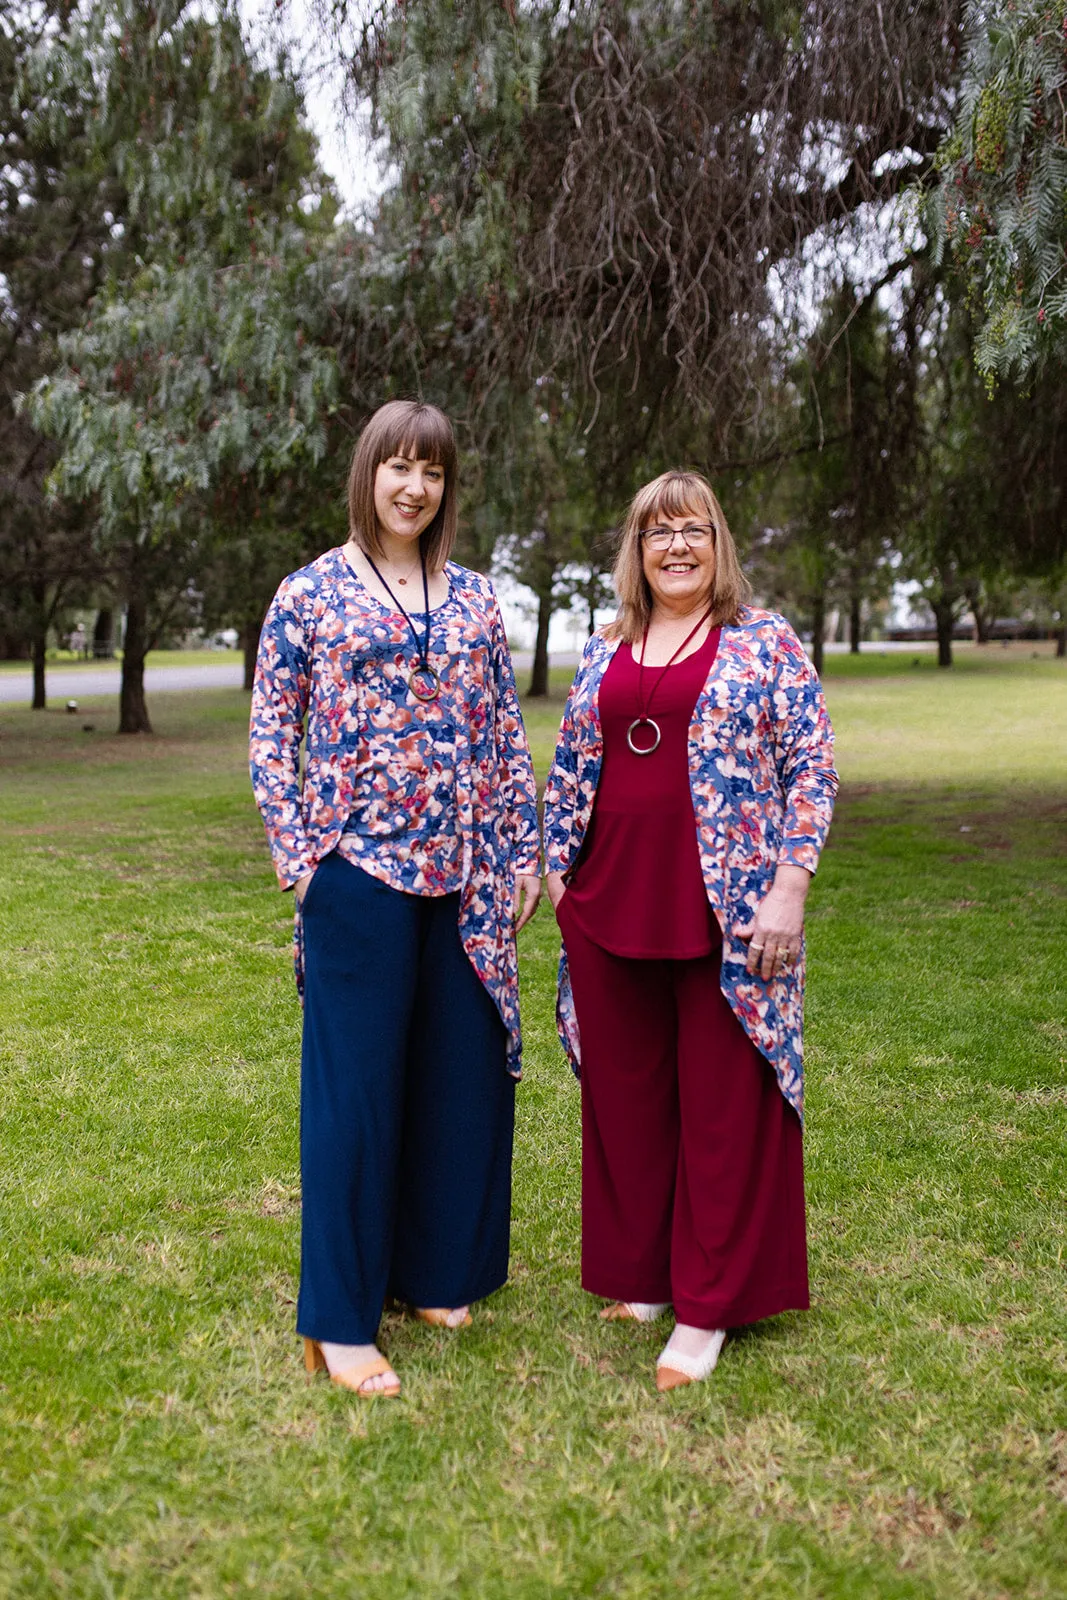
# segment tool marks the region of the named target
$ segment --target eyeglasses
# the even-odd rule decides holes
[[[648,548],[659,551],[668,549],[679,533],[689,548],[706,548],[713,542],[716,531],[714,525],[702,524],[678,529],[656,526],[643,530],[640,536]]]

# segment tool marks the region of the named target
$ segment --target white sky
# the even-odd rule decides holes
[[[324,48],[307,0],[287,0],[281,20],[273,0],[240,0],[240,10],[255,42],[261,45],[281,35],[288,45],[303,81],[308,119],[319,140],[321,165],[334,179],[347,214],[356,214],[372,202],[384,187],[378,163],[373,151],[365,113],[346,111],[344,104],[344,72]]]

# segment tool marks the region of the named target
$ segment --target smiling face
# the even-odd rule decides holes
[[[387,557],[403,561],[412,554],[415,543],[437,514],[444,494],[446,473],[443,466],[424,458],[414,458],[397,452],[380,462],[376,468],[374,480],[374,509],[382,548]]]
[[[651,593],[653,610],[678,615],[686,615],[710,604],[715,580],[716,560],[714,539],[702,548],[688,546],[680,534],[682,529],[709,525],[710,520],[705,510],[675,516],[657,515],[649,525],[674,530],[676,535],[667,549],[654,550],[642,539],[641,548],[643,571]]]

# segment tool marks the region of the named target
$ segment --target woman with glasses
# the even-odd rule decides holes
[[[545,796],[546,885],[563,935],[557,1011],[560,1033],[582,1086],[582,1283],[608,1302],[603,1317],[648,1322],[674,1307],[675,1326],[656,1366],[661,1392],[708,1376],[730,1328],[808,1304],[801,1123],[804,900],[827,832],[837,785],[829,721],[817,676],[793,630],[780,615],[752,607],[725,517],[709,484],[695,472],[671,471],[639,490],[624,521],[614,575],[620,603],[617,619],[589,640],[568,699]]]
[[[470,1325],[469,1304],[500,1287],[507,1277],[514,1094],[520,1050],[515,932],[534,911],[540,889],[536,789],[500,610],[490,580],[449,560],[457,529],[456,449],[450,421],[433,406],[394,400],[375,413],[359,437],[348,478],[348,540],[283,581],[263,623],[252,704],[251,770],[279,882],[295,892],[297,972],[304,999],[301,1093],[302,1257],[297,1319],[308,1367],[361,1394],[399,1394],[399,1379],[375,1342],[386,1295],[409,1304],[424,1322],[453,1329]]]

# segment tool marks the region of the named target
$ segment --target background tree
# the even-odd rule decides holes
[[[910,510],[903,521],[901,541],[906,574],[918,581],[936,620],[940,666],[951,665],[953,626],[966,609],[989,607],[999,587],[1016,587],[1025,579],[1053,578],[1067,556],[1067,512],[1063,489],[1067,467],[1067,408],[1054,370],[1035,376],[1029,394],[1006,388],[990,395],[974,360],[975,345],[967,312],[948,301],[935,277],[915,286],[912,353],[919,396],[921,434],[910,484]]]
[[[60,513],[47,505],[44,484],[56,456],[51,444],[17,411],[15,399],[56,361],[56,336],[77,324],[101,282],[107,260],[124,250],[114,223],[117,187],[114,166],[100,158],[77,95],[66,97],[63,136],[18,94],[27,63],[40,48],[62,49],[69,29],[69,5],[42,4],[15,8],[0,15],[0,139],[5,157],[0,165],[0,625],[0,650],[11,656],[30,654],[33,664],[32,705],[45,707],[45,657],[49,629],[99,575],[85,516],[70,507]]]
[[[733,419],[760,365],[761,342],[776,309],[788,316],[804,276],[806,242],[845,227],[925,173],[948,125],[960,7],[889,0],[751,7],[736,0],[692,0],[653,7],[541,0],[520,8],[484,0],[459,8],[433,0],[381,6],[351,45],[356,83],[369,94],[398,175],[397,194],[428,269],[485,308],[493,337],[482,345],[480,388],[516,361],[533,377],[557,368],[595,397],[621,377],[655,405],[680,391],[720,428]],[[350,16],[344,0],[321,7],[327,24]]]
[[[299,95],[283,61],[270,73],[251,61],[235,10],[224,4],[212,23],[181,0],[148,10],[125,0],[90,9],[60,51],[40,54],[27,78],[54,139],[63,138],[72,99],[84,106],[100,159],[112,162],[122,186],[134,275],[112,275],[84,327],[60,340],[63,365],[37,385],[25,414],[64,446],[52,480],[67,497],[91,503],[99,549],[126,604],[119,731],[151,731],[142,687],[145,654],[190,602],[211,545],[206,503],[223,479],[256,489],[301,458],[321,460],[335,374],[332,355],[307,334],[320,326],[330,309],[314,244],[323,232],[308,223],[303,206],[330,199],[314,163],[314,142],[303,123]]]
[[[801,584],[800,598],[811,615],[813,658],[818,672],[822,669],[827,606],[835,600],[848,610],[850,649],[859,653],[863,605],[885,589],[910,435],[911,385],[901,370],[887,313],[880,308],[875,289],[859,295],[847,281],[831,297],[803,359],[794,365],[792,375],[798,394],[801,447],[787,462],[785,492]]]
[[[971,0],[966,9],[966,44],[958,103],[952,129],[939,154],[941,181],[931,194],[930,216],[939,251],[950,255],[962,280],[963,297],[976,317],[975,359],[988,378],[1025,379],[1047,361],[1062,365],[1067,355],[1067,159],[1067,5],[1058,0]]]

